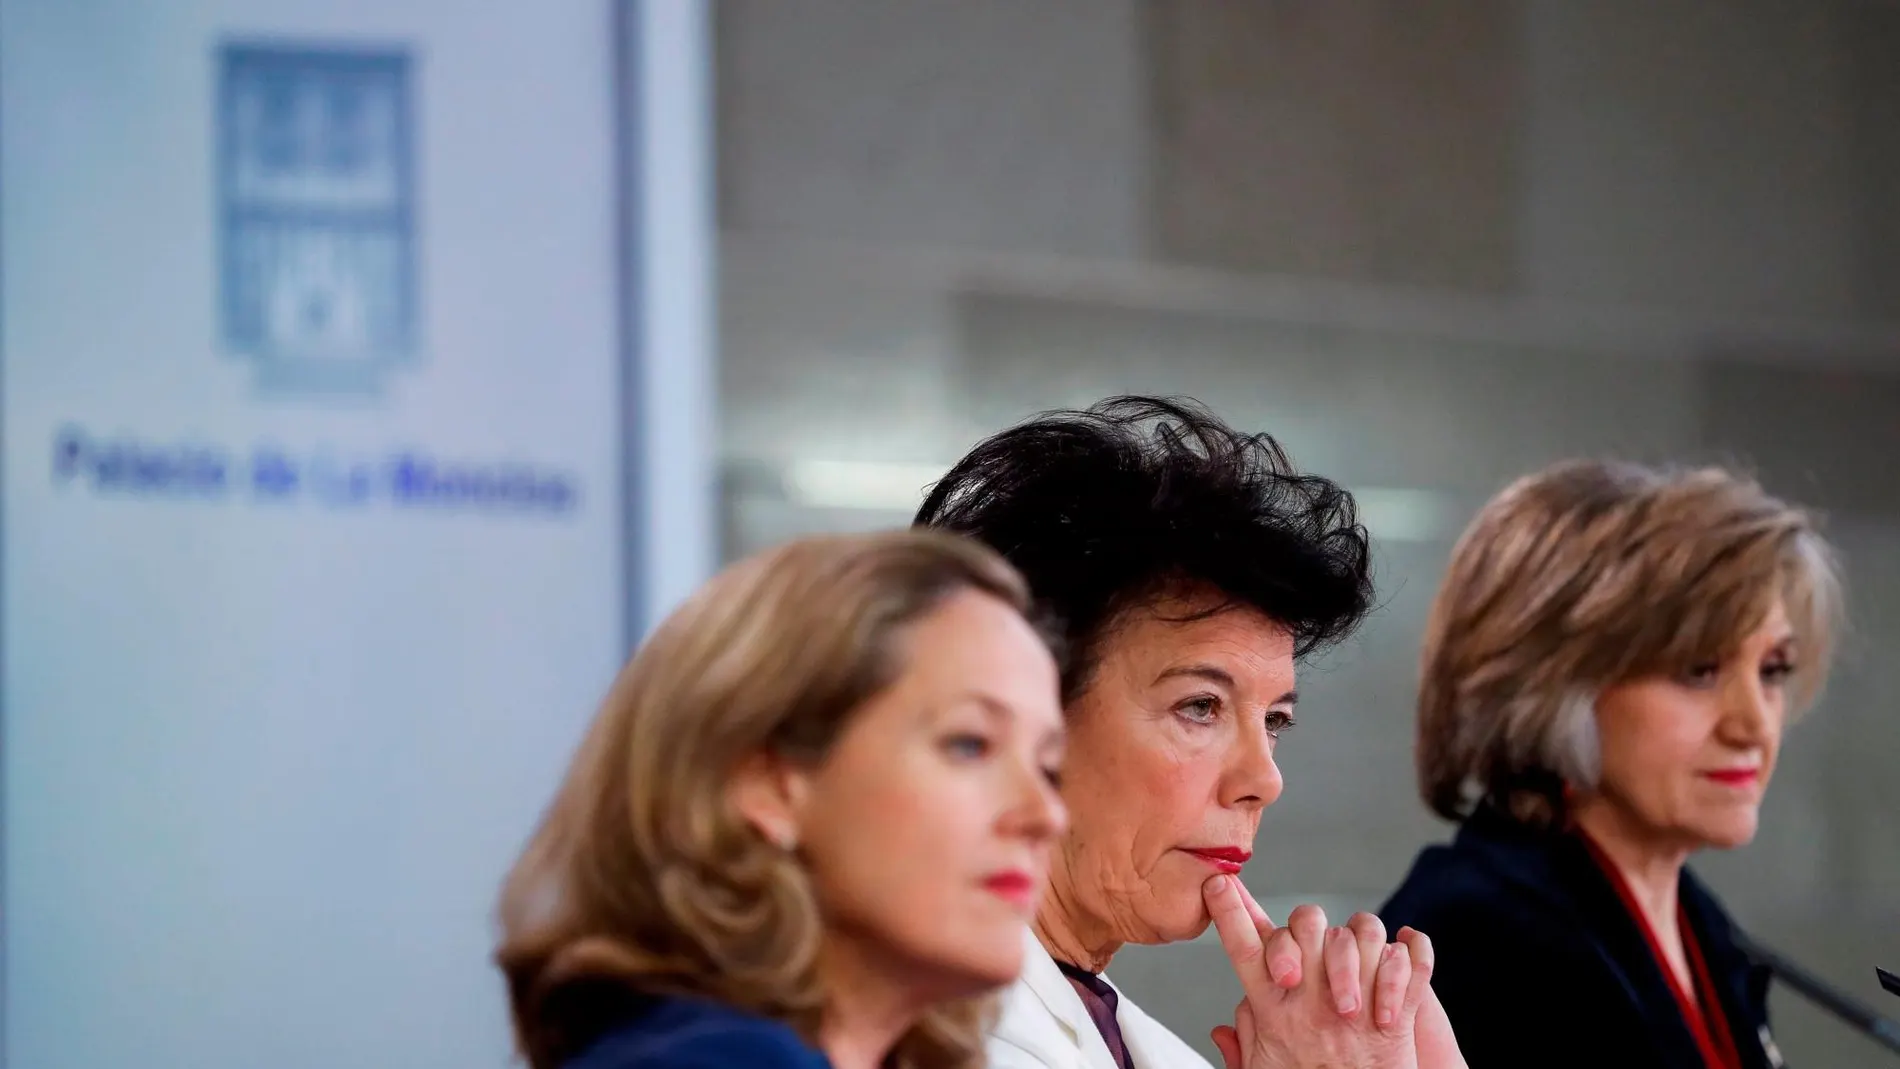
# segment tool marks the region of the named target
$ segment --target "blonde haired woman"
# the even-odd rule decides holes
[[[1729,915],[1684,865],[1698,849],[1739,847],[1751,840],[1787,722],[1814,699],[1827,674],[1841,597],[1832,554],[1805,513],[1771,497],[1753,482],[1720,470],[1661,471],[1628,464],[1566,463],[1517,482],[1482,509],[1458,545],[1427,626],[1419,701],[1417,759],[1422,795],[1435,812],[1462,825],[1451,846],[1427,848],[1381,915],[1430,932],[1438,953],[1433,981],[1473,1069],[1526,1065],[1768,1069],[1779,1064],[1766,1018],[1765,979],[1740,952]]]
[[[1067,819],[1053,785],[1062,742],[1056,663],[1024,614],[1028,597],[1016,572],[988,550],[952,535],[907,532],[799,541],[738,564],[715,578],[656,631],[614,685],[545,819],[505,884],[498,963],[507,977],[518,1044],[531,1069],[734,1066],[852,1069],[978,1066],[992,990],[1015,979],[1023,963],[1022,932],[1044,880],[1050,844]]]

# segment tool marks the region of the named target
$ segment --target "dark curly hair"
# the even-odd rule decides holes
[[[1206,585],[1227,596],[1225,607],[1247,605],[1291,630],[1298,658],[1345,639],[1364,618],[1372,606],[1368,537],[1349,492],[1328,479],[1296,471],[1281,446],[1267,434],[1242,434],[1190,399],[1121,396],[1083,409],[1047,412],[982,441],[931,488],[914,523],[972,535],[1000,552],[1023,573],[1042,608],[1057,621],[1068,655],[1062,682],[1065,702],[1081,694],[1096,663],[1101,638],[1119,614],[1180,586]]]

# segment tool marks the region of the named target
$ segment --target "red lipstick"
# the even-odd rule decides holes
[[[1711,771],[1702,774],[1707,778],[1719,783],[1730,786],[1746,786],[1755,783],[1760,777],[1761,773],[1760,769],[1731,769]]]
[[[1019,870],[1007,870],[990,875],[983,882],[984,889],[1020,908],[1033,908],[1037,893],[1037,881],[1026,872]]]
[[[1197,857],[1210,864],[1219,872],[1230,874],[1238,874],[1245,863],[1251,856],[1251,851],[1235,847],[1211,847],[1207,848],[1183,848],[1185,852]]]

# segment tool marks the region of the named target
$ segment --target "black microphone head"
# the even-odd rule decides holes
[[[1900,995],[1900,976],[1876,966],[1876,972],[1883,988],[1896,995]]]

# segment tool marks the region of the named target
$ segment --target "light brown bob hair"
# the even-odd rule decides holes
[[[1841,620],[1841,589],[1835,558],[1809,514],[1771,497],[1750,479],[1716,468],[1669,470],[1624,463],[1566,462],[1514,482],[1482,509],[1459,540],[1429,618],[1423,644],[1416,756],[1421,795],[1433,811],[1456,822],[1484,805],[1536,827],[1561,820],[1564,785],[1593,786],[1599,773],[1594,699],[1610,686],[1726,658],[1763,621],[1778,598],[1785,606],[1800,656],[1790,711],[1810,706],[1824,684]]]
[[[499,909],[501,939],[495,958],[507,979],[517,1046],[532,1069],[557,1069],[651,995],[697,995],[786,1022],[813,1041],[825,999],[816,975],[823,923],[806,871],[795,855],[768,842],[730,805],[727,786],[739,761],[762,750],[811,765],[821,762],[864,703],[893,683],[902,670],[900,642],[904,630],[960,590],[979,590],[1025,613],[1030,600],[1021,577],[1002,558],[974,541],[938,531],[903,532],[796,540],[723,570],[667,618],[618,676],[549,809],[506,881]],[[986,996],[936,1008],[899,1041],[893,1064],[908,1069],[978,1066],[994,1000]]]

